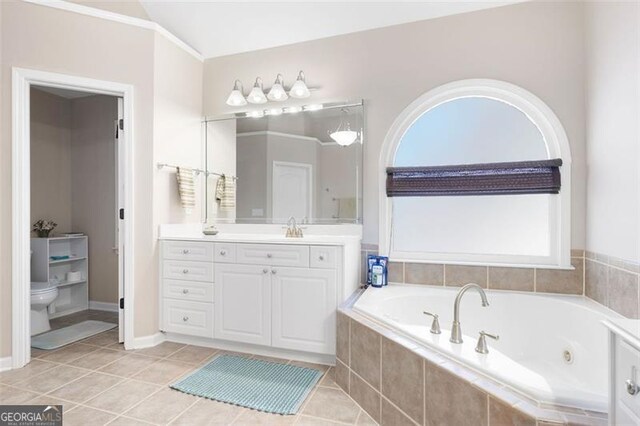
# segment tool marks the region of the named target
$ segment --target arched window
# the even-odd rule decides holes
[[[391,127],[384,142],[380,163],[381,169],[380,250],[394,260],[450,263],[570,267],[570,224],[571,156],[565,132],[557,117],[539,98],[517,86],[494,80],[465,80],[444,85],[423,95],[404,110]]]

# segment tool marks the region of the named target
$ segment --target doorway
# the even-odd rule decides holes
[[[12,366],[17,369],[28,363],[31,357],[31,332],[46,330],[41,336],[49,336],[49,321],[56,321],[72,340],[84,333],[96,333],[96,326],[106,327],[117,319],[118,332],[111,331],[112,335],[129,347],[133,338],[132,288],[133,266],[132,226],[128,218],[132,216],[133,173],[130,160],[133,156],[132,119],[132,87],[128,85],[32,70],[13,68],[13,160],[12,311]],[[63,115],[69,105],[78,104],[70,110],[79,121],[68,129],[49,122],[56,107],[50,101],[58,102]],[[38,239],[31,227],[38,219],[64,222],[46,238],[44,230]],[[38,102],[49,102],[37,119],[46,121],[34,129],[32,96],[36,93]],[[54,345],[60,342],[60,333],[55,334]],[[55,145],[46,147],[43,136]],[[47,162],[48,153],[56,157]]]
[[[279,161],[273,161],[272,196],[272,217],[285,220],[292,216],[303,223],[312,216],[313,185],[312,181],[313,167],[311,164]]]

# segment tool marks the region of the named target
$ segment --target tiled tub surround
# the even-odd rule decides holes
[[[629,318],[640,318],[640,263],[627,261],[604,255],[587,251],[585,255],[585,295],[590,298]]]
[[[335,380],[373,419],[383,425],[475,425],[539,425],[575,424],[590,425],[607,425],[606,414],[540,404],[524,395],[437,352],[403,336],[353,310],[357,295],[339,309],[337,320],[337,353]]]
[[[574,249],[571,260],[574,270],[564,270],[537,268],[522,268],[401,262],[390,261],[389,266],[389,282],[400,283],[451,286],[457,287],[470,282],[474,282],[489,289],[584,295],[629,318],[640,318],[640,266],[638,262],[627,261],[592,252]],[[372,244],[362,244],[362,264],[361,277],[366,277],[365,267],[367,255],[377,253],[377,246]]]

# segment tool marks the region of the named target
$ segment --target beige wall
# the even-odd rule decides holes
[[[72,172],[71,163],[71,101],[67,99],[35,89],[31,89],[31,189],[31,213],[30,224],[35,223],[38,219],[52,220],[58,224],[54,232],[71,230],[72,224],[71,206],[72,202],[71,176]]]
[[[582,4],[570,2],[537,2],[528,3],[374,30],[265,50],[205,60],[204,101],[204,115],[213,115],[230,111],[224,103],[234,80],[239,77],[246,85],[260,75],[267,81],[278,73],[283,73],[290,81],[301,68],[306,72],[308,85],[321,87],[313,95],[309,102],[364,98],[366,102],[367,139],[364,148],[364,243],[378,243],[378,227],[378,162],[381,145],[392,122],[408,104],[430,89],[451,81],[472,78],[492,78],[516,84],[536,94],[552,108],[565,127],[572,147],[573,163],[573,195],[572,248],[584,247],[585,175],[583,45]]]
[[[587,133],[587,250],[627,260],[640,261],[640,158],[638,118],[640,114],[640,50],[639,5],[635,2],[608,2],[604,3],[588,3],[586,7],[587,97]]]
[[[154,122],[154,110],[155,104],[154,79],[162,77],[163,73],[154,73],[154,57],[162,51],[155,48],[158,43],[154,31],[19,1],[4,1],[0,3],[1,56],[2,62],[0,87],[2,87],[0,133],[0,220],[7,225],[11,222],[11,92],[4,89],[11,86],[11,67],[16,66],[131,84],[134,88],[134,112],[135,153],[133,164],[135,177],[134,186],[135,214],[133,218],[135,250],[135,304],[134,333],[137,338],[158,332],[157,303],[149,303],[157,298],[157,222],[172,217],[166,210],[174,208],[164,203],[154,209],[154,194],[168,194],[171,189],[162,181],[155,182],[158,173],[154,162]],[[11,354],[11,227],[0,227],[0,358]],[[165,90],[159,90],[157,96],[189,97],[196,103],[192,110],[181,110],[180,118],[194,113],[193,121],[199,120],[201,111],[197,103],[201,101],[200,80],[197,76],[198,64],[193,58],[176,53],[166,65],[168,76],[174,75],[174,67],[181,67],[186,61],[196,72],[195,83],[187,85],[187,74],[171,88],[165,80]],[[174,138],[171,144],[162,144],[177,154],[186,146],[200,146],[200,139],[195,143],[192,133],[183,133],[183,139]],[[173,115],[164,115],[179,128],[182,122]],[[169,157],[172,153],[163,152],[163,157]]]
[[[71,100],[71,186],[72,190],[71,213],[72,230],[86,233],[89,238],[89,300],[110,303],[118,303],[118,257],[113,248],[118,246],[115,236],[116,228],[116,169],[114,124],[117,119],[117,97],[97,95]]]

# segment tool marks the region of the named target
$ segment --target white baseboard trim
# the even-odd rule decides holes
[[[126,350],[135,349],[141,349],[155,346],[165,341],[165,334],[159,332],[152,335],[139,337],[134,338],[131,346],[124,345]]]
[[[117,303],[112,303],[96,301],[89,301],[89,309],[94,310],[98,310],[112,312],[119,312],[119,307]]]
[[[12,369],[13,368],[12,361],[12,357],[8,356],[10,357],[6,357],[0,358],[0,372]]]
[[[335,365],[335,355],[320,354],[291,350],[275,348],[258,345],[221,340],[171,333],[164,333],[165,340],[167,341],[224,350],[281,358],[327,365]]]

